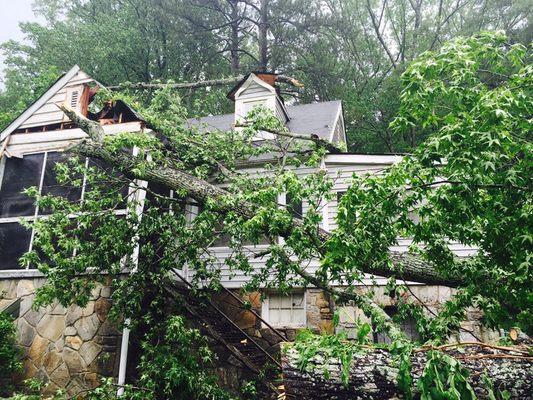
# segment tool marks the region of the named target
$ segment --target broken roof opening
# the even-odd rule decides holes
[[[12,134],[18,134],[59,130],[76,128],[75,124],[59,109],[58,104],[66,104],[91,120],[97,121],[104,125],[138,121],[144,121],[134,110],[121,100],[110,100],[105,102],[101,110],[92,112],[89,106],[94,100],[96,94],[102,85],[81,70],[78,66],[74,66],[54,82],[47,91],[23,112],[7,127],[0,134],[0,142]]]

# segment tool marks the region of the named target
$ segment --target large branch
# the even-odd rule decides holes
[[[209,198],[218,205],[218,211],[222,213],[235,212],[245,218],[250,219],[254,217],[258,209],[256,205],[245,201],[233,202],[227,200],[232,196],[227,191],[208,182],[197,178],[181,170],[164,166],[152,166],[144,164],[127,154],[110,152],[101,145],[92,141],[84,141],[72,147],[71,151],[90,157],[100,159],[114,166],[125,175],[132,179],[140,179],[160,184],[179,192],[184,191],[192,198],[203,205]],[[384,277],[395,276],[399,279],[416,282],[454,287],[462,283],[460,279],[451,279],[443,275],[426,263],[411,255],[399,253],[392,253],[392,258],[396,269],[392,270],[385,265],[362,268],[363,272]],[[323,230],[319,230],[318,235],[321,242],[325,243],[331,235]],[[293,228],[303,228],[303,222],[295,217],[293,221]],[[287,231],[286,235],[292,233]]]
[[[369,0],[366,1],[366,5],[367,11],[368,11],[371,18],[372,24],[377,37],[382,46],[391,62],[392,65],[396,70],[397,66],[396,61],[391,52],[387,44],[380,31],[380,27],[377,22],[374,14],[372,10],[371,5]]]
[[[348,384],[343,384],[341,377],[342,370],[340,360],[328,360],[327,354],[319,354],[311,359],[303,372],[298,364],[299,358],[297,351],[292,347],[282,354],[283,383],[288,397],[305,400],[337,399],[341,400],[356,399],[384,399],[404,397],[397,383],[398,364],[387,350],[373,348],[363,349],[353,355]],[[490,378],[497,389],[509,391],[512,399],[526,399],[533,393],[533,358],[517,347],[516,351],[488,346],[470,345],[472,346],[461,346],[461,353],[455,349],[446,349],[446,353],[459,360],[462,366],[470,372],[469,382],[479,398],[483,399],[488,398],[487,386],[483,379],[484,373]],[[414,388],[427,362],[427,351],[415,351],[411,358]],[[325,369],[329,372],[329,377],[324,376]]]
[[[73,146],[71,150],[85,156],[97,158],[113,165],[126,176],[132,179],[140,179],[159,184],[179,192],[185,191],[191,198],[202,204],[209,199],[218,205],[218,211],[222,213],[234,212],[247,219],[254,218],[259,206],[245,201],[234,202],[228,200],[232,196],[227,191],[204,180],[199,179],[182,170],[165,166],[147,165],[126,153],[113,153],[107,150],[102,144],[103,130],[97,123],[88,119],[68,108],[61,106],[61,108],[77,126],[87,133],[91,140],[81,142]],[[386,264],[362,267],[364,273],[385,277],[394,276],[398,279],[436,285],[455,287],[465,283],[460,279],[452,279],[436,270],[430,265],[416,257],[408,254],[393,252],[391,255],[394,266],[393,271]],[[323,244],[330,238],[330,234],[325,230],[319,229],[317,236]],[[294,218],[292,228],[303,228],[303,223],[299,218]],[[287,231],[284,236],[289,236],[292,231]]]
[[[135,89],[162,89],[166,88],[181,89],[196,89],[206,87],[231,85],[239,82],[246,76],[242,75],[237,75],[239,76],[217,79],[207,80],[194,82],[174,83],[148,83],[144,82],[130,83],[125,83],[113,86],[108,86],[107,89],[113,90],[128,89],[126,88]],[[295,87],[303,87],[303,84],[294,78],[284,75],[277,75],[276,82],[285,83]]]
[[[56,104],[69,118],[72,121],[91,138],[94,142],[99,143],[103,142],[104,135],[104,131],[102,127],[98,122],[90,120],[77,113],[74,109],[69,106],[65,104]]]

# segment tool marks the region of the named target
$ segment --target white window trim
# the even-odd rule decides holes
[[[279,295],[279,292],[267,292],[261,306],[261,315],[262,319],[269,323],[273,327],[278,328],[299,329],[307,327],[307,292],[304,290],[299,290],[297,289],[290,292],[291,293],[303,293],[303,304],[304,322],[301,324],[292,323],[288,324],[280,324],[274,323],[269,320],[269,312],[270,308],[269,305],[270,304],[269,300],[271,295]],[[269,327],[262,322],[262,328],[267,328]]]

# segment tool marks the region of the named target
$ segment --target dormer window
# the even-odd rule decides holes
[[[279,95],[277,89],[274,85],[276,78],[276,74],[251,73],[236,86],[230,93],[228,97],[235,101],[235,123],[242,122],[250,111],[256,107],[260,106],[271,110],[283,123],[287,123],[289,119],[283,101]]]
[[[245,118],[255,107],[265,107],[266,105],[266,99],[263,99],[259,100],[243,101],[242,110],[244,115],[241,117]]]

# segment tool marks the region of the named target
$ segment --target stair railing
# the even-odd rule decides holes
[[[236,329],[248,340],[252,343],[265,355],[274,363],[281,369],[282,367],[280,363],[266,350],[262,346],[240,327],[227,315],[209,298],[207,300],[209,305],[218,313],[225,319]],[[181,274],[175,270],[171,271],[184,283],[190,288],[193,288],[192,284],[185,279]],[[277,332],[280,337],[285,340],[279,331]],[[241,299],[240,302],[244,305]],[[253,314],[257,316],[257,313]],[[263,319],[259,317],[261,320]]]

